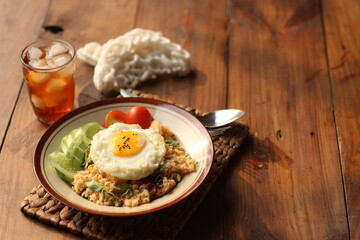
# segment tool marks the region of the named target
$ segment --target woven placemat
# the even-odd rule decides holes
[[[212,137],[215,153],[212,165],[209,174],[200,187],[184,200],[172,206],[157,212],[147,214],[138,216],[124,217],[107,217],[88,214],[71,208],[64,205],[55,199],[40,186],[35,187],[30,193],[21,203],[21,211],[26,215],[34,218],[44,223],[90,239],[167,239],[174,239],[178,233],[207,194],[211,187],[222,171],[248,134],[249,131],[246,125],[235,123],[232,127],[220,136]],[[142,93],[138,91],[132,91],[139,94],[143,97],[160,99],[158,96]],[[196,115],[203,114],[198,110],[178,105]]]

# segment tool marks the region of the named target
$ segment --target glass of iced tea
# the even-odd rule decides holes
[[[62,40],[45,40],[35,42],[29,45],[22,51],[21,58],[24,78],[28,88],[29,97],[35,113],[40,122],[46,124],[50,124],[57,120],[64,115],[73,109],[75,81],[74,76],[76,64],[75,63],[75,50],[73,46],[67,42]]]

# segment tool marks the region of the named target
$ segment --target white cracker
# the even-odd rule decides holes
[[[170,74],[186,75],[189,71],[189,62],[190,54],[179,45],[171,42],[169,39],[164,37],[161,32],[156,32],[137,28],[123,35],[109,41],[102,45],[95,42],[88,43],[82,48],[78,49],[78,57],[91,65],[95,66],[94,77],[94,84],[97,89],[102,92],[108,92],[112,90],[118,91],[120,87],[129,87],[133,88],[142,82],[148,79],[154,78],[159,75]]]

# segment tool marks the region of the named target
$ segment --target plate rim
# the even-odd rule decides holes
[[[67,206],[90,214],[114,217],[140,215],[150,213],[172,206],[188,197],[192,193],[202,184],[208,175],[212,165],[214,156],[214,147],[213,142],[208,132],[205,127],[194,115],[182,108],[172,103],[171,103],[162,100],[140,97],[120,98],[111,98],[98,101],[82,106],[70,112],[51,125],[49,127],[41,137],[36,146],[33,159],[33,170],[39,182],[48,193],[57,200]],[[173,200],[160,206],[148,209],[131,212],[105,212],[94,209],[90,209],[77,204],[62,197],[49,184],[42,173],[41,154],[46,142],[55,131],[67,121],[88,110],[95,109],[99,107],[117,103],[140,103],[149,104],[157,106],[161,106],[181,114],[185,116],[201,133],[207,137],[207,141],[209,145],[208,149],[206,151],[208,156],[205,160],[206,164],[204,170],[199,176],[198,180],[184,192]]]

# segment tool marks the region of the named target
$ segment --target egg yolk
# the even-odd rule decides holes
[[[146,145],[146,141],[143,136],[139,133],[134,131],[124,131],[115,134],[111,136],[109,143],[109,149],[111,153],[119,157],[132,156],[137,154],[140,153],[145,146]]]

